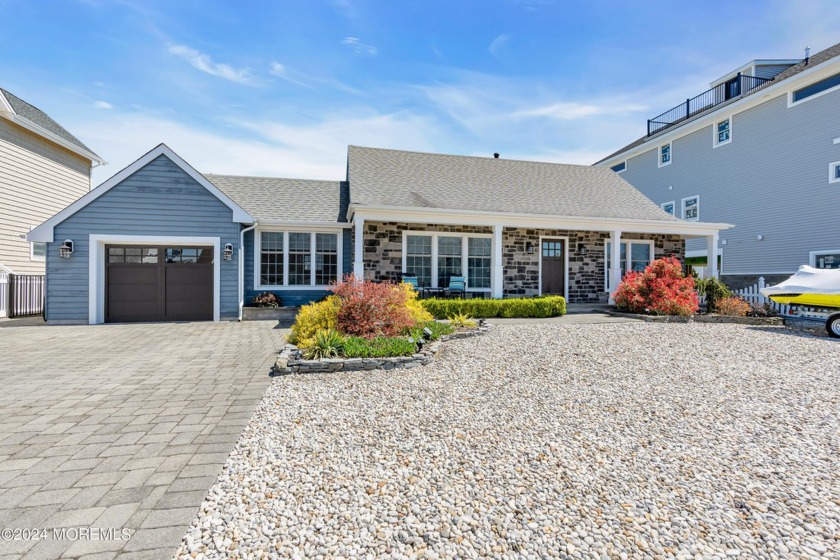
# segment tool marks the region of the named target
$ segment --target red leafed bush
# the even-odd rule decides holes
[[[695,289],[694,278],[683,276],[681,262],[672,256],[653,261],[643,272],[632,272],[626,275],[613,296],[616,306],[623,311],[660,315],[674,315],[687,316],[697,312],[699,308],[699,301]]]
[[[406,330],[414,326],[416,322],[407,303],[407,291],[392,282],[376,283],[365,281],[358,281],[351,275],[331,287],[340,300],[340,306],[337,319],[339,331],[347,335],[372,339],[378,337],[396,337]]]

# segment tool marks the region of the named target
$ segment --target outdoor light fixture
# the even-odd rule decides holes
[[[427,327],[424,327],[423,331],[422,331],[424,335],[425,335],[427,339],[431,340],[431,339],[433,335],[432,331]]]
[[[764,237],[762,234],[759,234],[755,236],[755,238],[756,240],[761,241],[765,238]]]
[[[73,253],[74,249],[74,245],[73,241],[69,239],[65,239],[63,243],[59,248],[59,254],[60,258],[69,258],[72,253]]]
[[[223,255],[224,260],[228,261],[232,260],[233,252],[233,246],[231,243],[227,243],[224,248]]]
[[[526,252],[529,254],[534,254],[534,247],[533,243],[529,241],[530,242],[526,242]]]

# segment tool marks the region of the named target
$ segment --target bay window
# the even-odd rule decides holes
[[[328,285],[341,278],[341,234],[328,232],[270,231],[259,231],[257,237],[257,243],[255,249],[255,266],[259,272],[255,276],[255,289],[292,287],[299,288]]]

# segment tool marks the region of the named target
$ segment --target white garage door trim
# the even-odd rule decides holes
[[[104,324],[105,306],[105,254],[104,249],[106,244],[142,245],[212,246],[214,251],[213,260],[213,321],[220,321],[220,237],[156,236],[90,234],[89,239],[89,324]]]

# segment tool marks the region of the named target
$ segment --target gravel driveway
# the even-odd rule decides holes
[[[840,556],[840,342],[798,335],[780,328],[753,328],[731,325],[625,323],[594,325],[503,325],[482,338],[449,342],[435,365],[414,370],[292,376],[275,379],[186,537],[181,554],[205,552],[208,557],[459,557],[549,557],[606,558],[651,556],[792,558]]]

